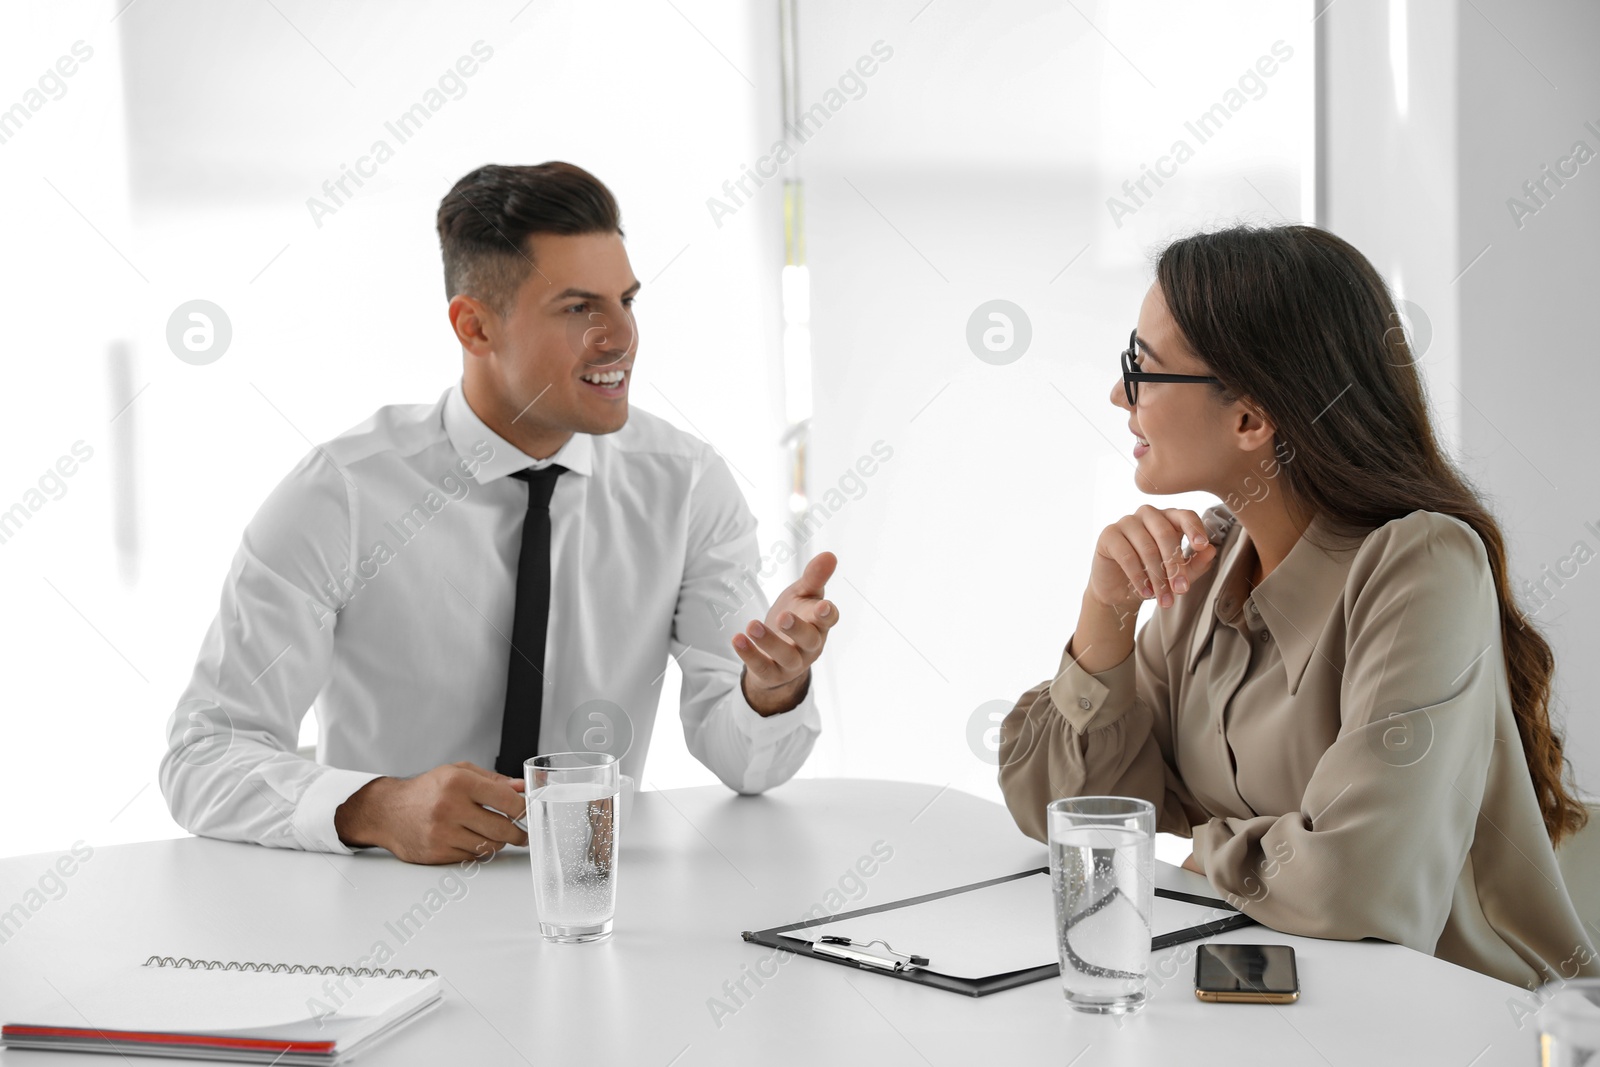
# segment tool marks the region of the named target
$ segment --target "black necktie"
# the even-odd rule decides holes
[[[557,479],[566,469],[557,463],[538,470],[527,469],[511,475],[528,483],[528,501],[516,578],[516,595],[500,748],[494,767],[498,773],[522,779],[525,760],[537,754],[541,718],[545,654],[551,585],[550,551],[551,531],[550,503]]]

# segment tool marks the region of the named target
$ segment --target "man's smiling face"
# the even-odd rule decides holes
[[[622,429],[628,418],[628,398],[638,338],[632,305],[641,283],[634,277],[620,233],[604,232],[572,235],[534,234],[526,240],[532,265],[503,316],[468,296],[453,299],[450,314],[467,353],[466,392],[473,409],[496,431],[530,455],[548,457],[574,433],[605,434]]]

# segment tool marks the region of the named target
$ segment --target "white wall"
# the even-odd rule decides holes
[[[596,6],[501,3],[376,4],[141,2],[101,2],[6,8],[0,20],[5,106],[81,37],[96,53],[0,152],[0,185],[11,208],[0,272],[12,309],[4,321],[7,447],[0,451],[0,508],[15,503],[80,438],[95,454],[0,552],[0,637],[7,687],[0,761],[0,807],[23,816],[0,821],[0,855],[177,834],[154,782],[167,717],[186,681],[242,527],[270,488],[310,448],[388,403],[431,401],[459,375],[460,353],[449,332],[433,218],[439,200],[458,177],[484,162],[578,161],[610,184],[622,204],[629,252],[643,287],[635,403],[710,439],[737,464],[748,499],[774,539],[784,497],[779,395],[768,365],[775,353],[778,202],[755,204],[718,229],[704,201],[756,154],[758,122],[777,112],[768,72],[775,18],[734,0]],[[305,201],[384,136],[383,123],[414,103],[480,39],[495,53],[338,213],[313,223]],[[197,296],[219,303],[233,322],[232,348],[208,367],[180,363],[163,337],[172,308]],[[646,780],[653,786],[716,781],[688,755],[676,722],[676,674],[670,675]],[[105,351],[118,338],[130,349],[129,385],[115,393]]]
[[[1557,710],[1566,722],[1568,749],[1581,789],[1600,796],[1600,564],[1578,562],[1600,554],[1600,479],[1595,469],[1600,430],[1594,411],[1600,380],[1593,311],[1600,280],[1600,67],[1594,56],[1600,37],[1600,6],[1571,0],[1516,4],[1479,1],[1482,12],[1464,10],[1459,27],[1461,102],[1458,210],[1463,258],[1487,250],[1461,281],[1461,391],[1470,402],[1463,407],[1463,442],[1475,475],[1492,498],[1511,542],[1511,570],[1521,584],[1558,576],[1525,602],[1555,649]],[[1551,181],[1542,207],[1521,189],[1567,156],[1581,140],[1592,159],[1560,188]],[[1538,211],[1517,221],[1507,201],[1515,196]]]
[[[992,729],[1022,691],[1053,673],[1074,623],[1098,530],[1144,501],[1133,485],[1127,416],[1108,401],[1118,362],[1151,277],[1147,256],[1172,235],[1231,220],[1304,219],[1302,160],[1309,146],[1313,56],[1309,10],[1298,4],[1156,5],[944,2],[886,8],[832,1],[802,6],[803,97],[814,100],[879,39],[893,49],[858,100],[849,101],[804,148],[800,164],[807,180],[816,407],[810,468],[813,494],[837,482],[879,439],[895,451],[815,539],[840,557],[842,625],[824,675],[828,723],[811,766],[825,772],[928,782],[930,800],[945,784],[998,800]],[[995,297],[1015,302],[1032,322],[1031,346],[1005,366],[979,360],[965,340],[970,313]],[[1183,126],[1219,100],[1280,39],[1294,52],[1213,138],[1201,145]],[[1106,204],[1182,137],[1195,155],[1119,228]],[[1197,509],[1215,501],[1196,494],[1159,501]]]
[[[1416,313],[1408,325],[1431,334],[1419,362],[1440,425],[1455,456],[1494,508],[1508,539],[1511,571],[1526,606],[1555,648],[1556,718],[1564,722],[1578,786],[1600,793],[1600,667],[1593,652],[1600,639],[1600,568],[1579,563],[1582,554],[1599,555],[1600,501],[1593,464],[1600,436],[1591,408],[1600,377],[1589,320],[1600,273],[1594,250],[1600,231],[1600,163],[1589,163],[1540,207],[1521,188],[1584,142],[1592,155],[1600,150],[1600,96],[1600,74],[1591,52],[1600,35],[1600,10],[1591,4],[1550,0],[1525,5],[1483,0],[1465,6],[1391,1],[1331,6],[1319,21],[1326,36],[1325,216],[1319,221],[1362,249]],[[1508,203],[1515,196],[1539,210],[1518,220]],[[1546,566],[1557,576],[1536,596],[1524,586],[1546,577]]]
[[[1317,21],[1323,35],[1321,209],[1316,222],[1354,244],[1373,264],[1394,292],[1418,353],[1418,364],[1442,439],[1459,459],[1460,305],[1459,273],[1478,249],[1464,250],[1458,219],[1456,174],[1460,112],[1457,48],[1458,5],[1388,0],[1329,6]]]

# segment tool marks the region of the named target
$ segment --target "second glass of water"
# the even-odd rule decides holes
[[[1076,1010],[1102,1014],[1124,1014],[1138,1011],[1146,1000],[1146,972],[1152,944],[1155,812],[1152,804],[1141,799],[1118,797],[1075,797],[1056,800],[1046,807],[1061,978],[1066,999]]]
[[[1600,1064],[1600,979],[1557,980],[1541,988],[1540,994],[1544,1002],[1539,1014],[1541,1065],[1545,1067],[1577,1067]]]
[[[546,941],[568,943],[599,941],[611,935],[616,899],[617,805],[620,786],[617,758],[604,752],[569,752],[537,756],[525,761],[527,820],[536,909],[541,932]]]

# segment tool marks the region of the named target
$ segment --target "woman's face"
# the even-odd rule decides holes
[[[1241,433],[1241,419],[1247,412],[1240,403],[1218,404],[1212,386],[1206,383],[1139,383],[1136,405],[1129,405],[1120,376],[1111,389],[1111,403],[1127,411],[1136,462],[1135,483],[1141,491],[1158,496],[1200,490],[1223,496],[1247,473],[1262,427],[1257,419],[1255,432]],[[1138,317],[1136,355],[1142,370],[1154,373],[1208,375],[1211,371],[1191,352],[1166,306],[1159,285],[1152,285],[1145,297]],[[1265,435],[1270,449],[1270,428]]]

